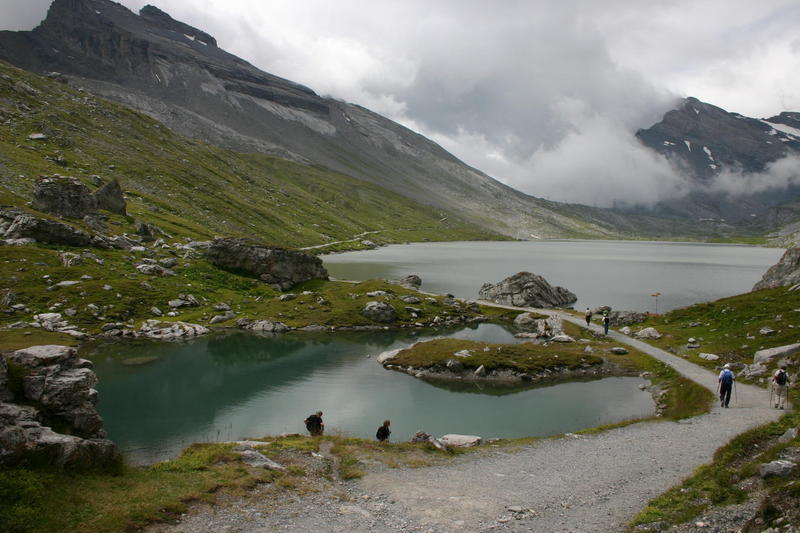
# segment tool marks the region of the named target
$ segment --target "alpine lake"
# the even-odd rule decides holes
[[[375,359],[381,352],[409,346],[421,340],[445,336],[497,343],[521,342],[501,325],[485,324],[454,330],[394,330],[324,333],[293,332],[274,337],[236,332],[218,333],[185,342],[126,341],[97,344],[88,355],[95,363],[101,400],[98,406],[110,438],[119,444],[130,464],[146,464],[169,458],[193,442],[226,441],[305,431],[303,419],[321,409],[327,432],[372,439],[383,419],[391,419],[392,441],[404,441],[420,430],[438,436],[449,433],[479,435],[485,439],[553,435],[651,415],[656,408],[650,393],[639,389],[644,380],[637,377],[617,377],[534,386],[424,381],[403,373],[384,369]],[[653,310],[659,292],[658,311],[746,292],[780,256],[784,250],[744,246],[601,241],[419,243],[323,257],[333,278],[355,280],[376,278],[395,279],[414,272],[423,278],[422,290],[475,299],[481,283],[498,281],[523,269],[542,275],[552,284],[564,286],[579,295],[576,307],[608,305],[618,309]]]

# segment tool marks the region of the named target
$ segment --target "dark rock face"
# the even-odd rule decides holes
[[[87,186],[75,178],[57,176],[55,177],[43,177],[36,181],[34,188],[32,206],[36,210],[53,215],[80,219],[86,215],[97,211],[97,200],[91,193]]]
[[[709,184],[722,171],[763,172],[769,164],[792,154],[800,154],[800,113],[785,112],[775,117],[762,120],[733,113],[691,97],[681,101],[674,110],[668,111],[660,122],[647,129],[638,130],[636,136],[646,146],[663,155],[690,176],[698,187]],[[656,213],[701,218],[725,219],[730,222],[764,223],[768,221],[754,221],[752,215],[765,215],[770,208],[800,196],[800,188],[792,188],[729,197],[723,193],[697,191],[682,199],[664,202],[656,208]]]
[[[12,465],[31,460],[48,460],[61,467],[72,468],[100,467],[112,464],[119,456],[116,446],[106,438],[102,420],[96,410],[98,394],[95,388],[97,380],[89,362],[78,358],[75,348],[49,345],[32,347],[14,352],[7,358],[15,371],[19,383],[16,390],[12,390],[7,375],[6,359],[0,356],[0,398],[12,403],[0,403],[0,465]],[[67,434],[56,433],[51,427],[65,428]]]
[[[479,292],[480,298],[505,305],[537,307],[543,308],[568,306],[577,301],[576,295],[562,287],[553,287],[541,276],[527,272],[520,272],[496,284],[487,283],[482,286]]]
[[[96,200],[97,208],[105,210],[122,215],[126,215],[126,202],[123,195],[123,191],[118,181],[115,179],[99,188],[93,195]]]
[[[219,268],[240,271],[255,276],[265,282],[275,286],[281,290],[287,290],[296,284],[313,279],[328,279],[328,273],[322,265],[322,260],[315,256],[300,252],[274,247],[253,244],[241,239],[219,238],[214,240],[206,253],[207,260]]]
[[[618,327],[627,326],[642,322],[647,319],[647,314],[645,313],[633,311],[611,311],[609,314],[609,322],[611,326]]]
[[[783,286],[791,286],[800,283],[800,248],[791,248],[786,251],[777,264],[773,265],[763,276],[761,281],[757,282],[752,289],[754,291],[758,290]]]

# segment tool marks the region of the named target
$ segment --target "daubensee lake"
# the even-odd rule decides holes
[[[90,356],[95,362],[101,400],[98,407],[110,436],[134,463],[148,463],[172,457],[191,442],[228,440],[304,431],[303,419],[312,412],[322,409],[328,432],[371,438],[384,418],[392,420],[393,440],[407,440],[419,429],[435,435],[450,433],[476,434],[485,438],[551,435],[653,414],[654,404],[649,393],[639,389],[641,378],[613,378],[535,387],[505,387],[459,384],[432,384],[401,373],[385,370],[374,358],[384,351],[408,346],[421,339],[446,336],[505,343],[519,342],[509,331],[497,325],[485,324],[453,331],[388,331],[326,334],[292,333],[271,338],[241,333],[217,334],[183,343],[135,342],[109,343],[95,347]],[[540,242],[455,242],[391,246],[372,251],[324,257],[332,276],[342,279],[397,278],[414,272],[422,277],[424,290],[475,299],[482,282],[496,282],[523,269],[542,275],[552,283],[567,287],[579,296],[578,306],[610,305],[615,308],[655,311],[653,293],[660,292],[659,311],[747,291],[780,256],[783,250],[742,246],[604,241],[548,241]],[[153,359],[145,365],[132,365],[144,357]]]

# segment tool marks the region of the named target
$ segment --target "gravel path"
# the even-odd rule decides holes
[[[659,421],[640,423],[590,436],[569,435],[555,439],[546,439],[512,452],[502,447],[486,453],[469,454],[441,467],[391,469],[373,464],[363,479],[344,483],[330,483],[304,495],[291,494],[277,506],[273,498],[260,497],[267,488],[259,488],[250,495],[212,507],[198,508],[184,516],[180,525],[152,529],[171,533],[195,531],[267,532],[272,531],[339,532],[356,531],[463,532],[469,531],[618,532],[648,501],[691,474],[696,467],[710,461],[715,450],[741,432],[776,418],[784,412],[768,408],[767,391],[739,383],[731,409],[714,408],[710,413],[679,422]],[[612,331],[609,336],[668,363],[689,378],[712,390],[716,389],[716,374],[668,353]],[[580,320],[561,312],[562,319],[581,324]]]

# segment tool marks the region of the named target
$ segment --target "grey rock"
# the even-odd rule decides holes
[[[653,327],[648,327],[636,332],[635,337],[642,339],[659,339],[663,336]]]
[[[365,305],[360,312],[361,315],[375,322],[384,323],[390,323],[397,320],[397,312],[393,306],[385,302],[369,301]]]
[[[206,253],[206,257],[211,263],[220,268],[241,271],[257,277],[261,280],[283,290],[287,290],[296,284],[313,279],[328,279],[328,273],[322,265],[322,260],[315,256],[300,252],[249,243],[242,239],[219,238],[214,240]]]
[[[788,429],[778,440],[779,443],[784,444],[789,442],[794,439],[798,436],[798,427],[794,427]]]
[[[45,176],[37,180],[34,185],[32,207],[37,210],[54,215],[72,218],[82,219],[86,214],[96,212],[97,208],[97,201],[86,185],[74,178],[58,176]]]
[[[482,299],[505,305],[540,307],[560,307],[570,305],[577,301],[577,297],[569,291],[561,287],[553,287],[541,276],[527,272],[520,272],[496,284],[485,283],[480,289],[479,294]]]
[[[292,293],[288,293],[280,296],[279,299],[281,301],[289,301],[293,300],[297,298],[297,295]]]
[[[614,354],[620,355],[624,355],[629,353],[628,350],[623,347],[612,347],[609,351]]]
[[[575,342],[575,339],[568,335],[561,333],[563,334],[554,335],[551,339],[552,342],[565,343],[570,343]]]
[[[213,308],[217,311],[227,311],[231,310],[231,306],[226,303],[221,302],[213,305]]]
[[[9,359],[17,365],[29,368],[49,367],[56,365],[70,365],[78,360],[77,352],[74,348],[58,345],[40,345],[18,350],[13,352],[9,355]]]
[[[776,332],[775,330],[769,327],[763,327],[759,330],[759,334],[763,336],[767,336],[775,334]]]
[[[83,264],[83,258],[78,254],[73,253],[69,252],[61,252],[59,255],[62,261],[63,267],[73,267],[78,266]]]
[[[487,372],[484,366],[485,365],[481,365],[474,371],[474,375],[480,377],[485,377],[487,374]]]
[[[446,363],[446,367],[451,371],[456,373],[460,373],[464,371],[464,367],[461,362],[453,359],[449,359]]]
[[[785,345],[777,347],[756,351],[753,360],[754,364],[764,364],[775,359],[789,356],[800,352],[800,343],[794,343],[796,344]]]
[[[766,478],[774,476],[777,477],[788,477],[797,466],[797,464],[791,461],[780,459],[761,465],[759,471],[761,477]]]
[[[480,445],[482,441],[481,437],[472,435],[448,434],[438,438],[446,447],[472,447]]]
[[[239,450],[233,449],[240,456],[243,463],[254,468],[262,468],[270,470],[276,470],[280,471],[285,470],[285,467],[273,461],[254,449],[249,449]]]
[[[37,217],[27,213],[17,213],[5,233],[5,239],[32,239],[37,242],[48,244],[58,244],[78,247],[91,245],[92,237],[87,233],[62,222]],[[10,211],[5,211],[6,216]]]
[[[183,338],[190,338],[207,334],[211,331],[202,325],[183,322],[179,321],[175,322],[166,322],[154,319],[149,319],[139,328],[138,335],[150,338],[164,340],[175,340]]]
[[[648,314],[635,311],[610,311],[608,316],[609,316],[610,325],[614,327],[628,326],[642,322],[646,320]]]
[[[177,265],[178,261],[177,259],[173,258],[163,258],[158,261],[159,264],[165,268],[171,269],[172,268]]]
[[[398,284],[404,287],[414,289],[419,289],[422,283],[422,279],[416,274],[412,274],[398,280],[397,281]]]
[[[125,216],[127,215],[126,208],[126,203],[122,189],[117,179],[113,179],[101,187],[93,193],[97,207],[111,212]]]
[[[221,315],[214,315],[209,322],[210,324],[214,324],[231,320],[236,317],[236,313],[232,311],[227,311]]]
[[[284,333],[289,331],[289,327],[284,323],[267,320],[258,320],[246,325],[247,329],[258,332],[269,333]]]
[[[755,284],[752,290],[755,291],[763,289],[772,288],[783,286],[792,286],[800,283],[800,248],[788,248],[777,264],[773,265],[763,276],[761,280]]]
[[[631,328],[628,326],[624,326],[618,330],[621,333],[625,335],[630,336],[632,332]]]
[[[536,337],[550,337],[563,334],[563,324],[560,316],[555,315],[544,318],[540,318],[533,314],[529,313],[523,313],[516,316],[513,323],[515,327],[524,331],[534,333]]]
[[[163,313],[159,308],[155,307],[151,307],[150,312],[152,315],[157,316],[163,316]]]
[[[8,376],[8,369],[6,359],[0,354],[0,402],[13,400],[13,394],[9,387]]]
[[[148,275],[154,275],[167,277],[168,276],[174,276],[175,272],[164,267],[160,265],[150,264],[140,264],[135,267],[137,271],[143,274]]]
[[[721,359],[718,355],[710,353],[701,353],[697,355],[699,358],[710,361],[715,361]]]

